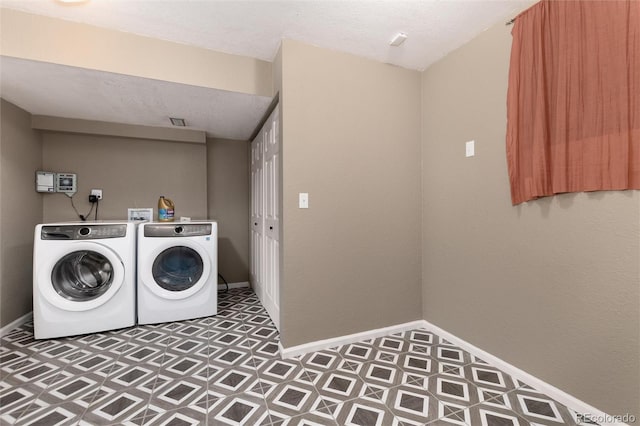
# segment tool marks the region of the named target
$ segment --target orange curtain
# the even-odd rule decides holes
[[[516,17],[512,31],[513,41],[511,53],[507,102],[507,159],[513,204],[559,193],[584,191],[640,189],[640,1],[557,1],[543,0]]]

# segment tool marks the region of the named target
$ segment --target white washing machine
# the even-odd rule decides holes
[[[127,222],[82,222],[76,223],[42,224],[36,226],[34,240],[33,275],[33,296],[34,334],[36,339],[68,336],[128,327],[135,324],[135,259],[136,241],[135,224]]]
[[[137,259],[138,278],[137,283],[138,324],[151,324],[210,316],[217,314],[217,222],[143,223],[138,226]]]

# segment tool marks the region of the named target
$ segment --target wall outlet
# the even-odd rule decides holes
[[[102,200],[103,196],[102,191],[102,189],[91,189],[90,195],[95,196],[96,196],[98,200]]]

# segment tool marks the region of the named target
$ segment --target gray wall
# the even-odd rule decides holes
[[[206,182],[206,145],[103,136],[50,132],[43,132],[43,168],[57,172],[72,172],[78,174],[78,192],[74,197],[74,203],[82,215],[89,211],[88,196],[91,188],[103,188],[103,199],[99,206],[99,219],[126,219],[128,207],[153,207],[156,219],[158,198],[162,195],[173,200],[176,205],[176,219],[183,215],[195,219],[207,218]],[[72,209],[69,198],[63,194],[44,195],[44,222],[79,220]]]
[[[568,194],[539,200],[512,207],[510,202],[505,150],[507,74],[511,41],[510,28],[501,22],[423,72],[422,206],[423,216],[423,312],[427,320],[569,393],[611,414],[640,413],[639,371],[640,349],[640,191]],[[469,140],[476,140],[476,157],[465,158],[465,143]]]
[[[249,248],[249,143],[244,141],[217,139],[207,139],[207,187],[208,217],[219,222],[219,244],[218,267],[219,271],[228,282],[249,282],[248,266]]]
[[[285,348],[309,342],[378,328],[420,319],[420,73],[288,40],[284,40],[280,56],[282,64],[276,67],[276,81],[281,78],[283,198],[282,236],[284,268],[281,272],[281,338]],[[309,192],[309,210],[298,209],[298,192]]]
[[[0,326],[4,326],[32,311],[32,259],[34,226],[42,221],[42,196],[35,191],[35,171],[42,167],[42,145],[40,135],[31,129],[29,113],[2,99],[0,109],[0,192],[2,199],[0,207]]]

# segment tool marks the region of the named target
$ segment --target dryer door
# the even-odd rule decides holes
[[[164,289],[170,291],[183,291],[188,290],[195,285],[202,277],[204,270],[204,263],[198,252],[189,247],[180,246],[170,247],[159,254],[155,259],[151,268],[151,273],[155,282]]]
[[[210,279],[211,267],[210,257],[200,245],[181,237],[180,242],[173,239],[162,244],[150,253],[146,260],[139,265],[140,271],[145,285],[155,294],[166,299],[184,299],[196,293],[205,286]]]
[[[124,278],[124,267],[120,258],[110,249],[100,244],[88,242],[79,242],[77,243],[68,243],[68,250],[62,255],[56,259],[52,259],[48,267],[42,269],[42,275],[38,281],[41,292],[47,301],[62,309],[74,311],[82,311],[96,308],[109,300],[118,290],[122,286]]]

